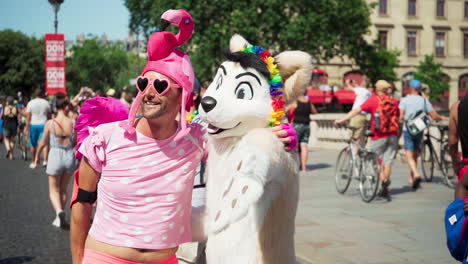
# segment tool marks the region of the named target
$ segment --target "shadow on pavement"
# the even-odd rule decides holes
[[[307,165],[307,169],[308,171],[312,170],[316,170],[328,168],[332,166],[331,164],[323,163],[317,163],[319,164],[314,164],[310,165],[310,164]]]
[[[0,264],[20,264],[30,262],[35,258],[28,256],[17,256],[19,257],[14,257],[3,259],[0,260]]]
[[[408,192],[415,192],[415,190],[411,187],[413,186],[406,185],[408,186],[403,186],[399,188],[393,188],[389,187],[389,191],[390,195],[396,195]]]

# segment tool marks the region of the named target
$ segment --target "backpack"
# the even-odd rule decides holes
[[[399,113],[398,104],[396,100],[389,96],[378,96],[379,104],[377,109],[374,115],[375,121],[375,130],[381,133],[399,133]]]
[[[464,199],[457,198],[445,209],[445,228],[446,234],[447,246],[452,257],[459,261],[465,261],[468,254],[468,246],[467,231],[466,226],[468,218],[465,217],[464,206]]]
[[[421,133],[422,132],[430,125],[431,121],[427,113],[426,100],[427,99],[423,98],[424,102],[424,108],[422,111],[418,111],[414,116],[405,122],[408,131],[411,135],[415,136]]]

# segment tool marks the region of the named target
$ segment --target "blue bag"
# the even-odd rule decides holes
[[[468,218],[465,217],[465,213],[463,208],[464,204],[464,200],[459,198],[453,201],[447,208],[445,212],[445,220],[444,218],[445,225],[447,242],[447,246],[451,254],[456,260],[461,261],[465,263],[468,251],[468,237],[466,225]]]

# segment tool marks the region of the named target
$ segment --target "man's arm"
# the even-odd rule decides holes
[[[311,112],[313,114],[318,114],[318,111],[315,106],[312,102],[310,102]]]
[[[29,134],[29,130],[30,126],[32,113],[27,111],[26,110],[26,115],[25,113],[26,119],[26,124],[24,130],[25,134]]]
[[[439,115],[436,111],[433,111],[428,113],[430,117],[436,121],[441,121],[446,120],[448,119],[444,116]]]
[[[460,102],[459,101],[452,105],[452,106],[450,110],[449,123],[449,133],[448,137],[449,145],[449,150],[455,175],[458,175],[458,172],[460,168],[460,162],[458,152],[458,144],[459,140],[458,129],[458,107]]]
[[[42,151],[45,146],[49,145],[50,126],[50,123],[54,121],[50,120],[48,120],[46,123],[45,128],[44,126],[43,136],[41,140],[38,145],[38,150],[36,151],[36,155],[35,157],[31,157],[33,158],[33,162],[37,164]]]
[[[405,110],[400,108],[400,112],[399,121],[402,122],[404,121],[405,111]]]
[[[72,207],[71,219],[70,242],[73,264],[81,264],[86,240],[91,224],[91,217],[93,205],[92,204],[78,201]],[[93,192],[96,191],[100,173],[96,172],[89,164],[86,158],[83,158],[80,165],[79,182],[79,188],[89,192]]]
[[[460,198],[468,198],[468,177],[464,177],[466,176],[466,173],[458,183],[455,190],[455,199]]]
[[[346,116],[341,119],[337,120],[335,120],[335,124],[338,125],[340,125],[351,119],[353,117],[357,115],[362,112],[361,106],[347,113]]]

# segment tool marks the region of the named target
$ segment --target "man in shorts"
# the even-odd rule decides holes
[[[402,99],[399,106],[401,113],[400,119],[404,122],[403,131],[404,141],[404,145],[406,156],[411,173],[408,182],[415,189],[419,188],[421,180],[421,175],[417,168],[417,162],[420,151],[420,147],[423,137],[423,132],[413,136],[407,129],[406,123],[416,116],[419,112],[424,112],[436,121],[446,120],[446,118],[435,112],[429,100],[419,95],[422,89],[421,81],[417,80],[411,80],[409,84],[410,88],[410,93]]]
[[[335,121],[336,126],[342,124],[359,114],[363,111],[370,112],[372,117],[371,120],[371,128],[373,135],[370,142],[370,147],[373,152],[377,153],[378,156],[382,158],[382,165],[380,178],[382,182],[382,187],[379,196],[390,199],[388,190],[392,168],[393,161],[398,148],[398,132],[383,133],[376,129],[375,114],[378,109],[380,100],[389,99],[389,97],[386,93],[387,88],[388,89],[392,87],[386,80],[380,80],[376,82],[375,89],[376,93],[367,100],[359,107],[351,111],[343,118]],[[394,102],[396,109],[394,109],[398,116],[396,118],[399,116],[398,103],[394,98],[391,98]]]
[[[28,135],[29,134],[31,157],[33,157],[33,161],[29,167],[33,169],[37,167],[37,162],[34,161],[34,157],[36,157],[36,152],[39,140],[42,139],[44,127],[51,114],[51,110],[48,101],[44,99],[45,95],[43,91],[37,88],[34,93],[35,99],[31,100],[27,105],[26,110],[26,119],[25,134]],[[47,163],[47,149],[44,149],[43,154],[44,159],[43,163],[44,167]]]
[[[362,105],[371,95],[371,92],[366,88],[357,85],[356,81],[352,79],[345,79],[345,88],[348,89],[353,90],[356,96],[352,108],[352,110],[356,109]],[[356,128],[356,130],[350,133],[352,138],[359,142],[363,139],[363,137],[367,122],[366,112],[362,112],[352,118],[351,119],[349,125]]]

